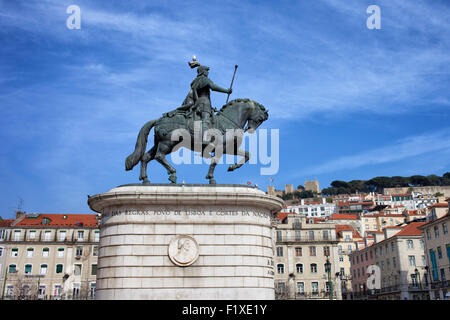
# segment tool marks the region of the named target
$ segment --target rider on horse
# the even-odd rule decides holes
[[[201,116],[202,122],[202,130],[203,132],[210,128],[214,125],[214,110],[211,104],[210,94],[210,90],[231,94],[232,89],[225,89],[213,83],[208,77],[209,67],[200,65],[198,65],[197,72],[197,77],[192,81],[190,90],[183,103],[180,107],[173,111],[166,114],[168,117],[172,116],[176,113],[183,113],[187,117],[194,111]],[[209,141],[204,141],[205,145],[209,143]]]

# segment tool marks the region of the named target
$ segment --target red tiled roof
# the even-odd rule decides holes
[[[9,227],[14,221],[14,219],[3,219],[5,220],[0,220],[0,227]]]
[[[287,216],[290,212],[279,212],[276,217],[276,218],[282,220],[280,221],[284,221]]]
[[[431,204],[430,208],[438,208],[436,207],[443,208],[447,208],[449,206],[448,203],[437,203],[432,205]]]
[[[98,224],[97,215],[93,214],[40,214],[36,217],[33,215],[27,214],[25,218],[17,223],[14,227],[24,227],[39,226],[44,227],[48,226],[53,227],[80,227],[82,222],[82,227],[96,227]],[[45,218],[49,219],[49,224],[43,224],[43,219]]]
[[[332,220],[359,220],[358,216],[349,214],[333,214],[327,219]]]
[[[325,219],[323,218],[307,218],[307,220],[308,222],[312,220],[314,224],[318,222],[325,222]]]
[[[352,237],[355,238],[361,238],[360,234],[350,225],[335,225],[336,234],[338,234],[338,235],[343,231],[352,231]]]
[[[427,223],[425,222],[411,222],[411,223],[404,227],[401,231],[394,235],[397,236],[419,236],[423,233],[418,228],[423,225]]]

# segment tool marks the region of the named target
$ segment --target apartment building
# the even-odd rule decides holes
[[[321,201],[308,201],[301,199],[299,203],[295,205],[289,206],[284,211],[295,213],[304,214],[307,218],[322,217],[320,218],[328,217],[335,213],[336,213],[336,206],[334,203],[330,203],[326,202],[326,198],[322,198]]]
[[[94,298],[95,292],[99,235],[97,215],[88,214],[27,214],[18,212],[15,220],[6,227],[2,227],[3,233],[0,242],[5,267],[2,274],[4,281],[2,288],[2,299],[81,299]]]
[[[352,276],[351,269],[350,254],[357,249],[357,243],[362,240],[362,238],[355,228],[351,225],[335,225],[336,235],[338,242],[338,252],[337,250],[338,258],[337,256],[338,263],[337,268],[341,284],[342,300],[352,300],[352,293],[353,289],[352,284]]]
[[[450,226],[450,217],[447,206],[447,211],[435,209],[443,209],[442,205],[434,207],[434,212],[431,212],[430,221],[423,225],[419,228],[422,232],[425,245],[426,258],[428,266],[430,278],[429,293],[431,299],[435,300],[450,299],[450,235],[448,230]]]
[[[427,287],[428,275],[425,253],[424,252],[424,241],[419,227],[425,224],[425,222],[412,222],[406,225],[386,227],[381,231],[373,232],[374,240],[372,244],[357,251],[351,254],[351,270],[353,277],[354,298],[359,299],[402,300],[423,300],[429,298]]]
[[[316,221],[324,219],[309,219],[304,215],[293,213],[279,215],[281,222],[276,227],[276,235],[275,244],[276,250],[274,260],[275,285],[276,299],[341,299],[341,287],[338,268],[336,231],[334,224]]]

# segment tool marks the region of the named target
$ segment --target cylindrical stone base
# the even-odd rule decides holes
[[[101,219],[96,294],[96,299],[130,299],[141,300],[158,299],[180,299],[184,300],[207,299],[233,300],[274,299],[272,216],[281,209],[283,203],[281,199],[266,194],[262,191],[251,187],[236,185],[133,185],[114,188],[108,192],[90,197],[88,203],[93,210],[102,214]]]

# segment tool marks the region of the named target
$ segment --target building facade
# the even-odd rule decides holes
[[[424,249],[424,243],[421,232],[418,228],[424,224],[424,222],[412,222],[404,226],[385,227],[382,232],[374,232],[374,242],[370,245],[359,250],[351,254],[351,265],[355,298],[360,299],[399,300],[424,300],[429,298],[427,287],[427,267]]]
[[[7,228],[3,228],[5,236],[0,241],[0,245],[3,249],[4,261],[2,299],[93,299],[95,294],[99,233],[97,216],[90,214],[25,214],[18,211],[16,219]]]
[[[314,223],[315,219],[308,219],[303,215],[290,213],[283,215],[282,223],[276,226],[275,252],[274,265],[276,299],[342,299],[337,256],[337,242],[334,224],[328,223]]]
[[[450,217],[447,207],[447,212],[443,211],[436,213],[436,207],[435,211],[431,213],[429,222],[420,227],[425,243],[425,251],[430,280],[429,291],[430,298],[434,300],[450,299],[450,235],[448,230],[450,226]]]

